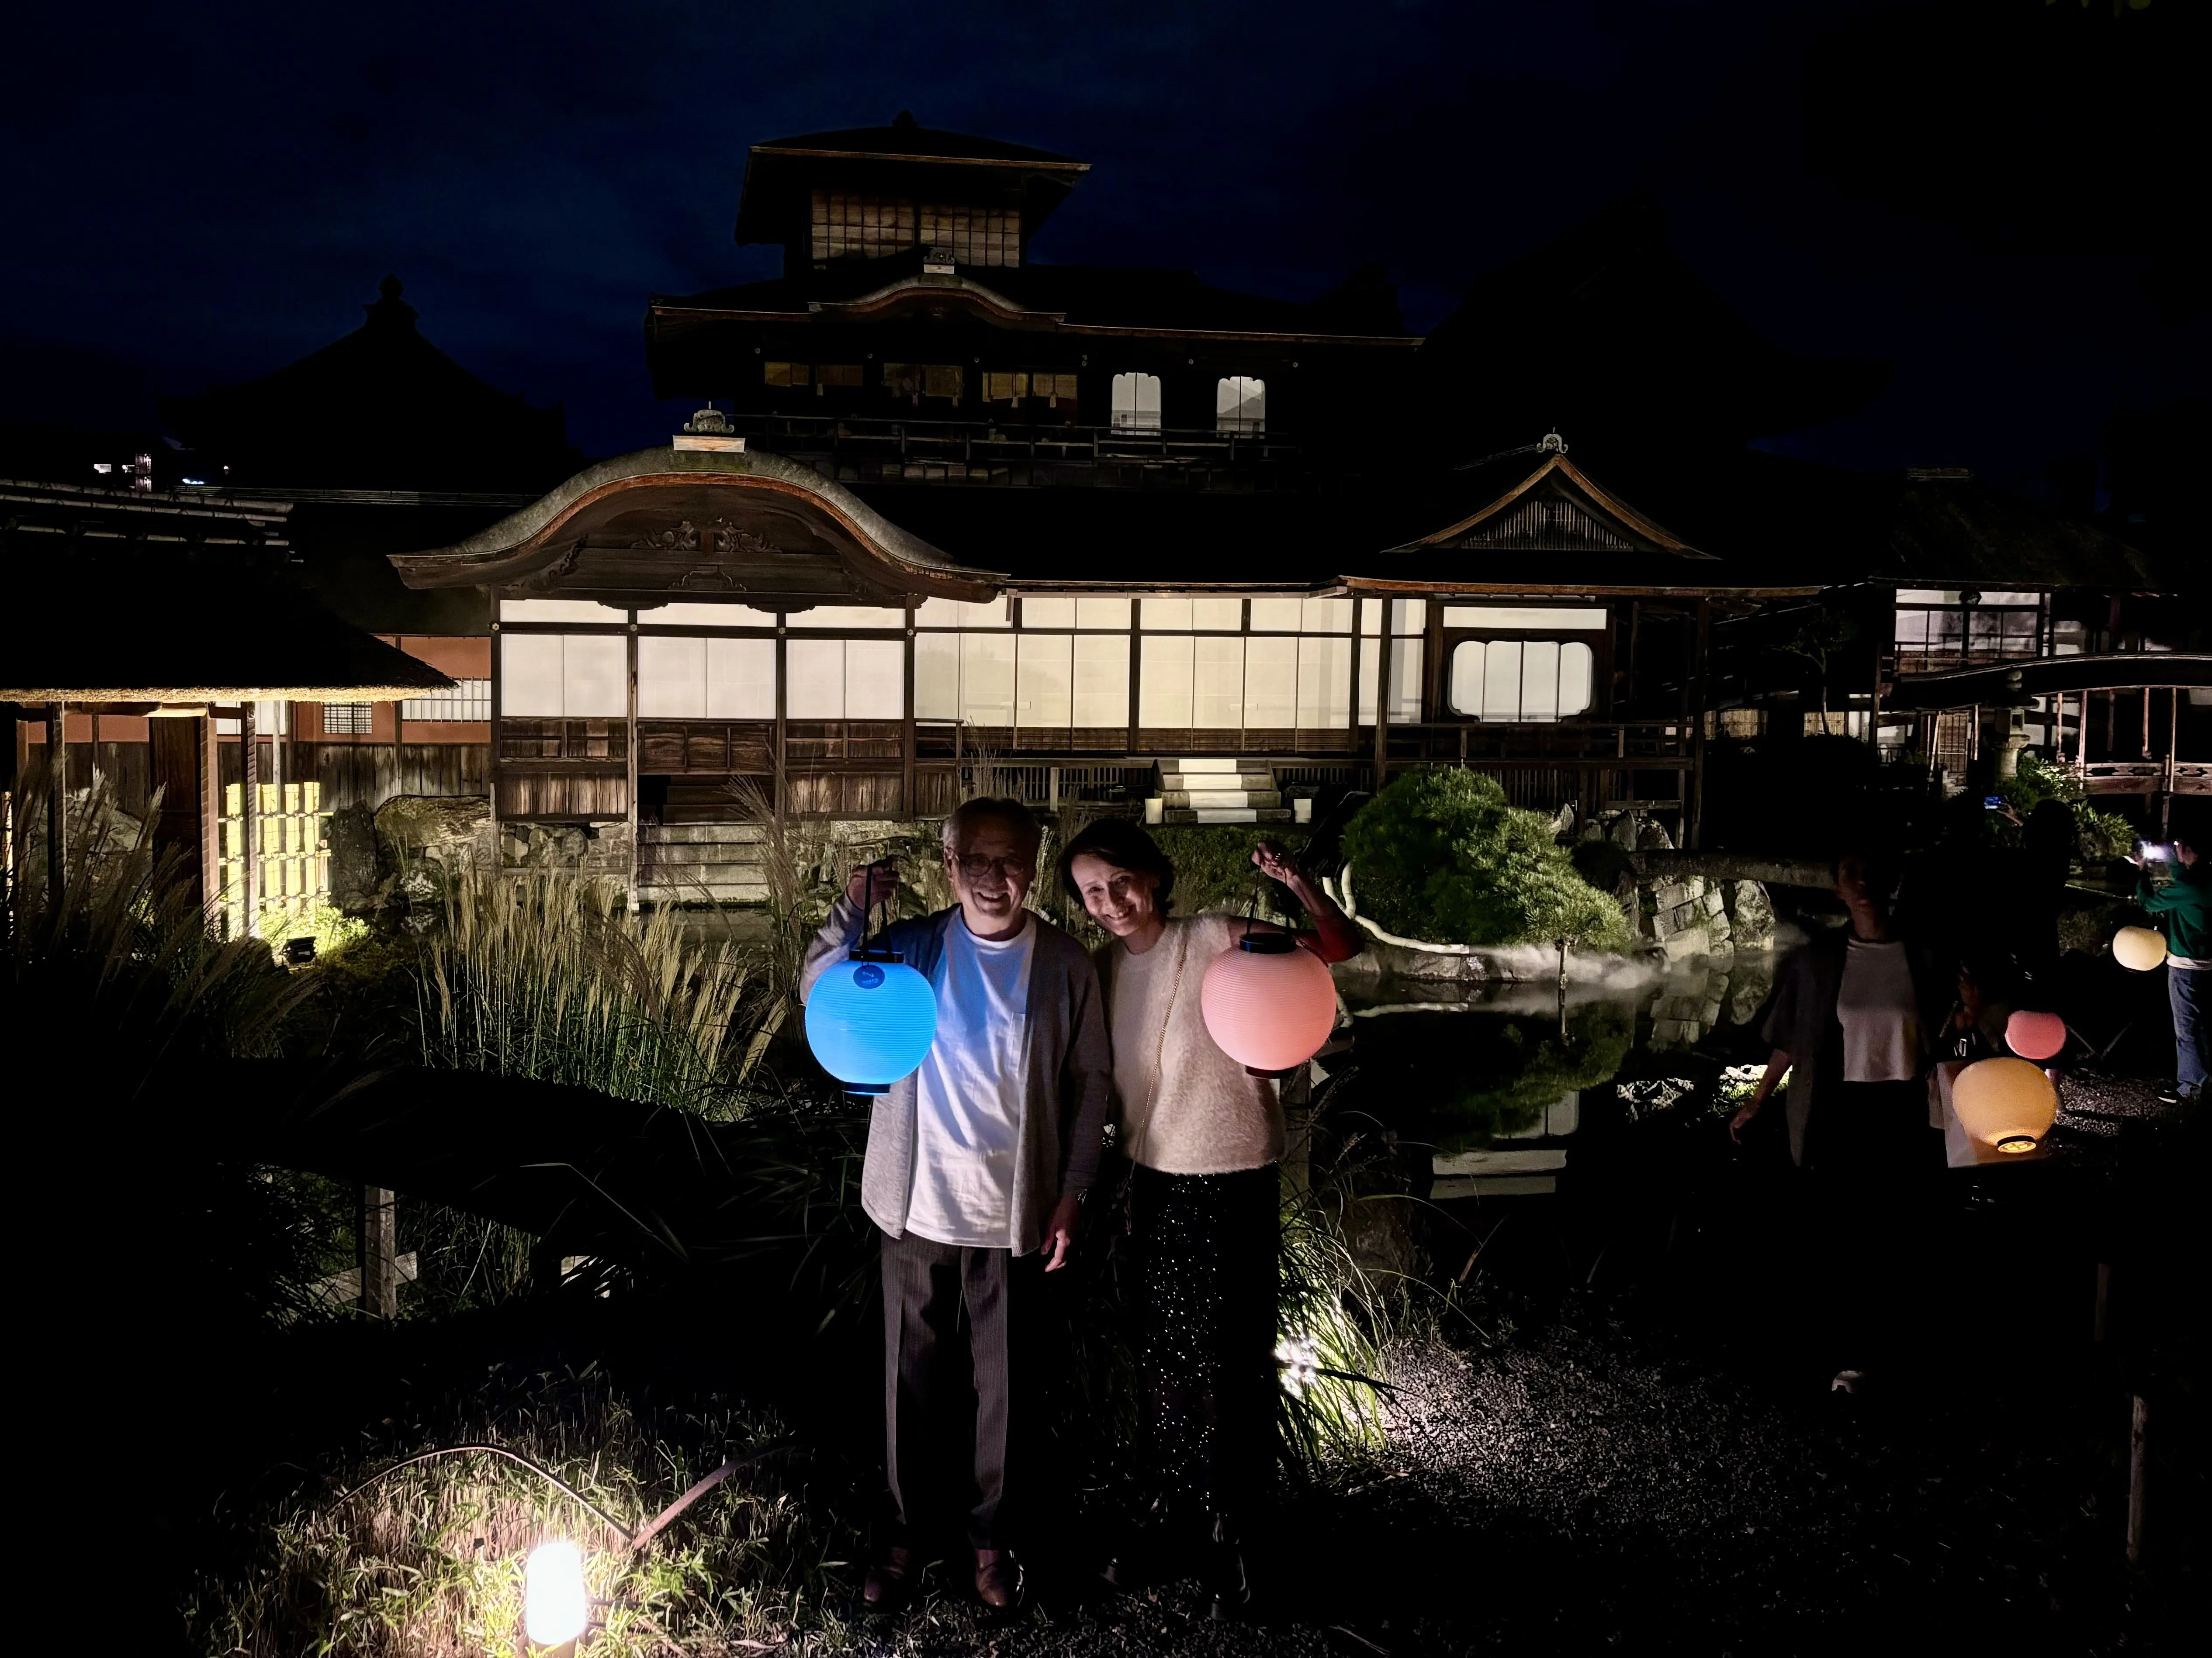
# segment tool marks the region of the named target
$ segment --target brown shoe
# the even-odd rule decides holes
[[[975,1588],[978,1598],[987,1606],[995,1610],[1008,1610],[1018,1603],[1022,1588],[1021,1567],[1006,1550],[978,1548],[975,1552]]]
[[[864,1602],[869,1612],[894,1612],[904,1605],[912,1589],[913,1553],[908,1547],[894,1546],[886,1550],[881,1562],[869,1570],[864,1583]]]

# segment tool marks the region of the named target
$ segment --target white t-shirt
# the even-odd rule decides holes
[[[1873,942],[1850,938],[1838,998],[1838,1017],[1843,1034],[1844,1080],[1855,1083],[1905,1081],[1917,1076],[1919,1054],[1918,1011],[1905,944],[1899,941]]]
[[[1167,920],[1162,936],[1149,951],[1133,955],[1118,940],[1108,947],[1101,965],[1106,990],[1121,1148],[1134,1162],[1170,1175],[1212,1175],[1256,1169],[1282,1159],[1286,1137],[1277,1083],[1253,1077],[1215,1045],[1204,1023],[1200,992],[1206,972],[1220,952],[1233,946],[1245,928],[1235,917],[1207,914]]]
[[[928,1240],[963,1247],[1012,1248],[1012,1202],[1024,1096],[1029,977],[1037,928],[1026,913],[1020,933],[1000,942],[977,939],[960,916],[946,931],[945,945],[933,977],[938,1018],[936,1038],[917,1075],[917,1120],[907,1230]]]

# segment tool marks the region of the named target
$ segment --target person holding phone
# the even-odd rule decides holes
[[[2176,1050],[2176,1085],[2172,1093],[2161,1096],[2172,1104],[2200,1097],[2208,1075],[2206,1025],[2208,998],[2212,998],[2212,877],[2203,865],[2193,834],[2176,835],[2167,847],[2142,844],[2130,861],[2142,871],[2135,898],[2164,932],[2168,950],[2166,966]]]

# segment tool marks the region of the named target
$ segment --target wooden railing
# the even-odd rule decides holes
[[[2212,762],[2190,762],[2167,757],[2123,762],[2095,762],[2069,764],[2066,768],[2081,780],[2087,793],[2155,796],[2161,794],[2212,794]]]
[[[1012,481],[1015,468],[1027,471],[1041,465],[1102,469],[1131,465],[1200,471],[1278,467],[1297,462],[1298,446],[1265,433],[1226,432],[1206,428],[1133,428],[1025,420],[1012,411],[1004,416],[946,420],[863,416],[818,416],[761,413],[733,415],[732,422],[761,447],[781,452],[823,456],[887,478],[946,476],[984,482]]]

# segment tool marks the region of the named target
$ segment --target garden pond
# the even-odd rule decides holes
[[[1341,988],[1353,1023],[1352,1049],[1331,1072],[1350,1086],[1340,1095],[1408,1146],[1433,1148],[1434,1199],[1548,1193],[1590,1129],[1660,1118],[1711,1115],[1741,1086],[1727,1073],[1765,1059],[1753,1023],[1772,987],[1778,954],[1759,951],[1676,963],[1662,972],[1617,975],[1598,981],[1460,984],[1385,979],[1346,982]]]

